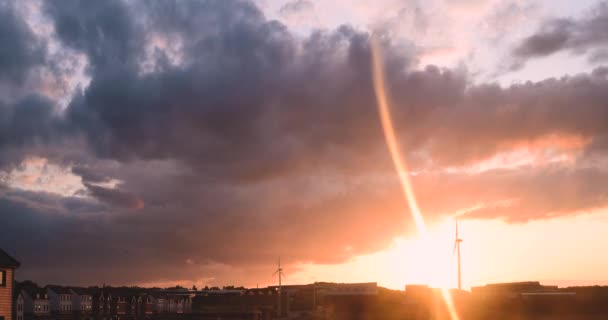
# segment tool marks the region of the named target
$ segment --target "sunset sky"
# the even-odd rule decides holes
[[[285,271],[284,283],[377,281],[380,286],[399,289],[412,282],[442,287],[456,287],[456,259],[452,252],[456,216],[460,225],[463,287],[495,282],[536,280],[555,285],[608,284],[608,129],[608,1],[543,0],[396,0],[118,1],[10,1],[0,0],[0,133],[0,246],[23,263],[16,276],[43,284],[173,286],[272,285],[278,281],[272,275],[280,255]],[[429,231],[422,237],[416,229],[383,133],[374,90],[371,50],[372,33],[378,39],[399,151],[410,170],[409,177]]]

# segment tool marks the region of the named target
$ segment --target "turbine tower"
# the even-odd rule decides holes
[[[281,265],[280,256],[278,262],[278,267],[276,270],[273,274],[273,276],[278,274],[279,283],[278,298],[278,307],[277,309],[278,317],[281,317],[282,313],[281,312],[281,304],[282,284],[282,276],[284,275],[282,266]]]
[[[454,254],[457,250],[457,260],[458,266],[457,265],[458,278],[458,289],[462,291],[461,282],[461,262],[460,245],[463,240],[459,238],[458,227],[458,221],[456,218],[456,222],[455,239],[453,252]]]
[[[283,270],[283,269],[281,266],[280,256],[278,262],[278,266],[277,270],[273,273],[273,276],[277,274],[278,274],[279,280],[279,291],[280,291],[282,284],[282,276],[284,275]]]

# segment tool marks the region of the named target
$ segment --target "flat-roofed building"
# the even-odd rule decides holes
[[[497,296],[518,297],[525,293],[549,293],[558,291],[558,286],[548,286],[542,285],[537,281],[527,281],[525,282],[520,282],[500,283],[488,284],[481,286],[472,287],[471,290],[472,294],[477,297],[492,297]]]

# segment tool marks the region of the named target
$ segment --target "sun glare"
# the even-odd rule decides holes
[[[387,265],[391,266],[391,274],[398,274],[407,272],[405,279],[401,277],[396,277],[395,280],[400,283],[391,284],[392,287],[403,287],[403,280],[410,284],[427,284],[430,286],[440,288],[452,288],[456,286],[456,259],[452,252],[453,238],[454,236],[451,223],[447,221],[444,223],[430,227],[425,235],[409,238],[401,238],[395,239],[393,247],[385,252],[385,257]]]

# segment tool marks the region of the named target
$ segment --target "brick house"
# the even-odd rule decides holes
[[[15,269],[19,267],[20,263],[5,252],[0,249],[0,320],[14,320],[13,317],[14,312],[13,305],[14,297],[13,299],[14,273]]]

